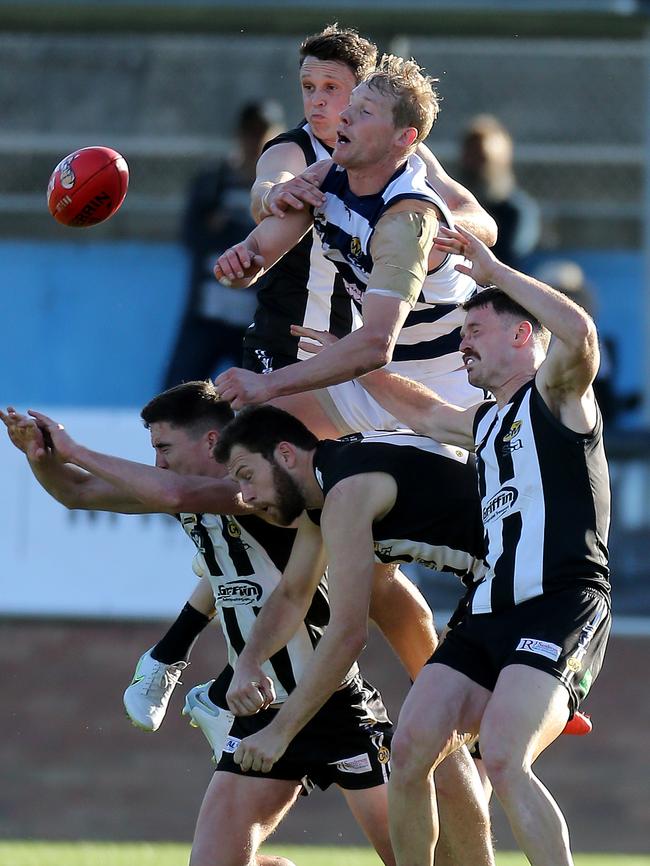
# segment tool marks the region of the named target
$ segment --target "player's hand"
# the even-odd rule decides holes
[[[339,339],[328,331],[321,331],[297,325],[291,325],[290,332],[293,336],[297,336],[304,339],[299,340],[299,348],[311,354],[317,354],[323,349],[337,342]]]
[[[78,447],[77,443],[72,439],[66,431],[63,425],[55,421],[42,413],[32,410],[28,410],[28,414],[34,419],[44,438],[51,446],[55,455],[63,462],[72,462]]]
[[[233,367],[220,374],[215,380],[215,386],[220,398],[229,402],[234,410],[238,410],[247,405],[263,403],[270,399],[271,395],[267,386],[268,375],[258,374],[248,370]]]
[[[257,666],[244,665],[239,663],[235,667],[232,680],[228,689],[226,697],[229,709],[237,716],[249,716],[269,707],[275,701],[276,695],[272,680]]]
[[[273,722],[257,733],[242,740],[234,755],[234,760],[240,767],[243,772],[250,770],[259,772],[268,773],[276,762],[282,757],[288,746],[290,741],[286,739],[286,735]]]
[[[303,210],[306,205],[313,207],[321,207],[325,201],[325,197],[319,188],[321,180],[320,173],[310,167],[303,173],[287,181],[273,185],[263,198],[262,218],[269,216],[276,216],[283,219],[289,209]]]
[[[443,252],[462,255],[471,262],[471,267],[457,263],[455,268],[458,272],[468,275],[480,286],[490,285],[494,282],[496,273],[501,264],[488,247],[479,239],[471,233],[458,226],[454,231],[440,225],[438,236],[434,239],[434,247]]]
[[[34,419],[19,413],[12,407],[8,407],[5,413],[0,410],[0,419],[5,424],[9,438],[13,445],[24,453],[30,461],[39,461],[47,455],[47,444],[44,436]]]
[[[264,268],[264,259],[243,242],[228,249],[218,258],[214,268],[214,274],[217,280],[227,286],[237,288],[245,288],[251,284]]]

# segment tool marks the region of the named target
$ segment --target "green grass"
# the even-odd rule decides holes
[[[72,843],[16,841],[12,842],[0,842],[0,866],[187,866],[189,852],[189,845],[169,844]],[[370,849],[341,847],[306,847],[275,845],[266,846],[269,853],[283,854],[296,862],[297,866],[376,866],[380,862]],[[612,855],[582,854],[576,856],[576,866],[650,866],[650,857],[639,855]],[[521,853],[500,853],[497,858],[498,866],[526,866],[527,862]]]

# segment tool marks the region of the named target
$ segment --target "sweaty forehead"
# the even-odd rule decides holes
[[[354,74],[349,66],[343,62],[332,60],[320,60],[311,56],[307,56],[300,67],[300,76],[301,80],[308,79],[331,80],[347,86],[353,87],[356,82]]]

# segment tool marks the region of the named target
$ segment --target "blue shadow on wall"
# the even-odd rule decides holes
[[[645,331],[643,293],[643,257],[641,252],[612,250],[608,251],[563,251],[538,254],[528,260],[526,270],[531,273],[544,261],[551,259],[573,260],[580,266],[594,291],[596,303],[595,317],[601,339],[608,338],[613,341],[616,353],[615,375],[613,384],[618,394],[625,395],[642,392],[641,365],[642,346],[649,337]],[[622,427],[635,427],[641,424],[641,410],[634,410],[624,416],[620,422]]]
[[[0,343],[0,404],[16,403],[20,405],[141,406],[160,389],[165,362],[171,350],[182,311],[187,287],[187,264],[184,249],[174,244],[116,243],[65,243],[0,242],[0,319],[3,328]]]

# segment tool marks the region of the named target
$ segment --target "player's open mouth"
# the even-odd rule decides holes
[[[475,356],[471,355],[464,355],[463,358],[463,362],[466,368],[472,367],[477,359]]]
[[[337,132],[337,145],[343,144],[350,143],[350,139],[345,135],[343,133]]]

